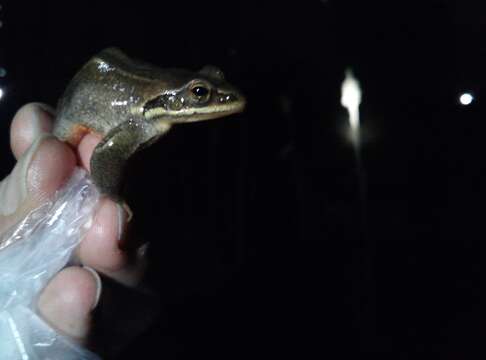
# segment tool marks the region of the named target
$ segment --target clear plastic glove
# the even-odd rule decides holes
[[[0,341],[9,336],[14,339],[6,345],[0,342],[0,359],[95,359],[95,355],[81,349],[86,345],[91,326],[92,313],[103,293],[99,274],[128,286],[136,286],[145,268],[144,246],[134,255],[121,250],[119,245],[125,231],[127,215],[121,206],[108,199],[97,200],[98,196],[81,171],[74,171],[79,166],[89,171],[89,157],[100,138],[94,135],[86,136],[75,151],[49,134],[52,126],[52,115],[47,107],[36,104],[24,106],[16,115],[11,125],[11,149],[18,161],[11,174],[0,183],[0,322]],[[70,259],[71,265],[58,272]],[[50,347],[57,350],[51,353],[44,352]],[[69,185],[59,192],[69,179]],[[16,357],[7,351],[16,351]],[[36,350],[35,356],[28,352]]]
[[[78,169],[64,187],[56,195],[53,200],[34,210],[17,225],[9,229],[0,239],[0,353],[2,357],[10,360],[39,359],[72,359],[97,360],[97,356],[83,349],[67,337],[57,333],[36,315],[38,295],[51,278],[67,265],[75,248],[87,232],[93,219],[96,205],[99,199],[98,192],[85,171]]]

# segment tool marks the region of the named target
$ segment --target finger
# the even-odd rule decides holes
[[[10,141],[12,151],[16,159],[19,159],[20,157],[42,133],[49,133],[52,129],[52,120],[54,112],[51,108],[44,104],[36,103],[31,103],[20,108],[14,117],[10,130]]]
[[[78,157],[82,166],[90,172],[91,171],[90,166],[90,159],[93,152],[96,146],[102,139],[101,135],[93,133],[89,133],[83,137],[77,149],[78,153]]]
[[[4,230],[26,216],[32,209],[36,208],[52,195],[67,179],[73,171],[75,164],[75,158],[73,153],[68,146],[59,141],[51,135],[43,134],[36,139],[28,149],[24,151],[10,175],[5,178],[0,184],[0,232]]]
[[[4,189],[4,198],[0,190],[0,199],[9,197],[14,199],[0,204],[0,216],[3,206],[9,215],[14,215],[7,218],[0,217],[0,231],[6,228],[19,220],[59,188],[71,173],[75,161],[70,148],[53,139],[58,146],[49,145],[49,149],[40,154],[41,160],[32,163],[37,165],[32,169],[32,199],[28,198],[20,185],[25,177],[26,169],[32,161],[32,157],[40,143],[46,138],[45,132],[51,130],[51,118],[39,104],[34,103],[27,105],[20,109],[14,119],[11,130],[12,148],[19,158],[19,163],[9,180],[4,182],[0,189]],[[80,262],[95,268],[112,278],[127,285],[135,285],[139,281],[146,266],[142,256],[134,256],[119,249],[119,243],[126,220],[126,216],[122,208],[111,201],[101,207],[97,214],[95,225],[78,249],[79,258]],[[82,166],[89,170],[89,163],[92,152],[102,137],[97,134],[87,134],[81,141],[76,150]],[[25,150],[42,134],[42,140],[32,145],[30,151]],[[26,203],[21,209],[20,203]],[[122,213],[124,218],[119,220]]]
[[[98,303],[102,289],[101,281],[98,275],[93,269],[77,267],[71,267],[63,270],[54,277],[48,284],[41,294],[38,301],[38,308],[41,315],[53,328],[79,342],[84,343],[88,334],[91,323],[91,313]]]
[[[122,250],[121,242],[123,241],[127,224],[128,215],[123,206],[105,197],[98,209],[95,219],[94,224],[79,247],[77,252],[79,262],[93,268],[111,278],[128,286],[134,286],[139,283],[147,267],[145,254],[146,246],[138,249],[135,253]],[[101,135],[93,133],[89,133],[83,137],[78,147],[78,157],[83,167],[90,171],[90,158],[96,146],[102,139]]]
[[[77,250],[78,261],[83,264],[93,268],[111,278],[128,286],[134,286],[138,284],[142,277],[146,267],[145,247],[140,248],[134,254],[123,250],[122,242],[126,233],[127,221],[127,214],[121,205],[105,197],[101,202],[97,212],[92,226],[81,243]]]
[[[92,267],[102,272],[119,270],[125,265],[127,261],[125,253],[120,249],[119,242],[121,238],[124,224],[124,216],[121,208],[111,200],[103,198],[97,211],[93,224],[80,245],[78,251],[80,261],[85,265]]]

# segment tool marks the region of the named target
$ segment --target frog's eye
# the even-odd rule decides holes
[[[203,97],[207,95],[209,92],[210,91],[206,88],[202,86],[197,86],[193,88],[192,87],[192,92],[195,96],[199,97]]]
[[[210,90],[206,85],[202,84],[194,84],[196,85],[192,86],[190,90],[192,95],[200,102],[204,102],[208,100],[210,95]]]

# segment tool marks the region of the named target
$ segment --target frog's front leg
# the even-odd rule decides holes
[[[107,133],[106,135],[94,150],[90,161],[90,165],[92,177],[95,184],[101,193],[108,196],[116,201],[120,201],[120,194],[125,165],[130,156],[138,150],[142,145],[159,137],[170,129],[170,125],[153,127],[152,125],[134,120],[130,120],[121,124]]]

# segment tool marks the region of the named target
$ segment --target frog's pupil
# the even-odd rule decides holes
[[[193,94],[199,97],[203,97],[207,95],[209,91],[207,88],[201,86],[197,86],[192,89]]]

